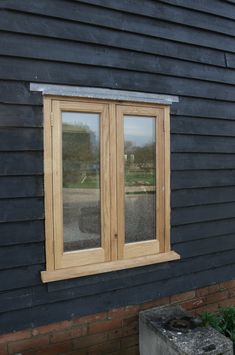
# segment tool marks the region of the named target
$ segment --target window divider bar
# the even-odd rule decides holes
[[[118,259],[118,234],[117,215],[118,211],[117,200],[117,143],[116,120],[116,105],[112,102],[109,106],[110,131],[110,202],[111,224],[111,260],[114,261]]]

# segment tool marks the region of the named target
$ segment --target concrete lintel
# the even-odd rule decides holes
[[[92,98],[113,100],[128,101],[144,102],[149,103],[157,103],[161,104],[170,105],[174,102],[179,102],[179,97],[170,95],[154,94],[142,92],[129,91],[109,89],[75,86],[59,85],[55,85],[39,83],[30,83],[30,90],[42,92],[43,95],[56,95],[60,96],[81,97]]]

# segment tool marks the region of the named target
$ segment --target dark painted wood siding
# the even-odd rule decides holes
[[[63,0],[1,0],[0,7],[0,209],[0,331],[4,332],[66,319],[118,306],[142,302],[166,295],[170,295],[235,277],[235,20],[235,3],[217,0],[160,0],[85,0],[81,1]],[[181,261],[173,262],[43,285],[40,280],[40,271],[45,268],[44,246],[43,167],[43,123],[41,94],[29,92],[29,82],[90,86],[176,95],[180,95],[180,103],[173,105],[171,110],[172,158],[172,247],[183,256]]]

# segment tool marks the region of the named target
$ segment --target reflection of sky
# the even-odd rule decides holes
[[[143,146],[147,144],[151,143],[155,141],[155,118],[147,116],[140,116],[124,115],[124,129],[125,141],[132,141],[135,146]],[[98,113],[68,112],[62,112],[62,122],[64,123],[81,126],[88,126],[91,131],[95,134],[96,138],[100,139],[99,138],[99,119],[100,115]]]
[[[62,122],[64,123],[81,126],[88,126],[91,131],[93,131],[97,138],[99,135],[99,114],[95,113],[91,113],[73,112],[62,112]]]
[[[124,115],[124,127],[125,141],[132,141],[134,145],[139,146],[143,146],[147,144],[151,143],[155,141],[155,118],[151,117],[139,116]]]

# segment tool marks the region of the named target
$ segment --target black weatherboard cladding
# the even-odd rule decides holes
[[[216,0],[158,0],[85,0],[81,1],[63,0],[1,0],[0,5],[0,226],[0,332],[6,332],[71,318],[129,304],[139,303],[163,296],[174,294],[235,277],[235,39],[235,3]],[[165,94],[180,95],[180,102],[171,106],[172,188],[172,247],[183,256],[181,261],[173,262],[53,283],[46,285],[40,281],[40,271],[45,269],[44,244],[43,165],[43,122],[41,94],[29,92],[29,82],[89,86]]]

